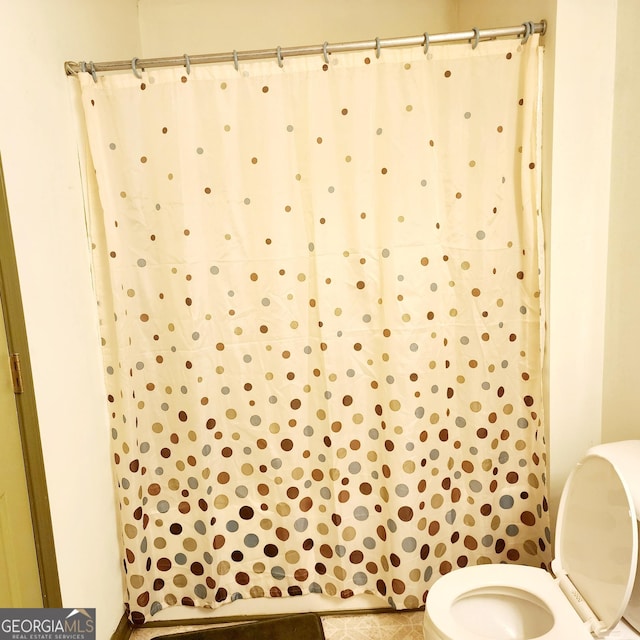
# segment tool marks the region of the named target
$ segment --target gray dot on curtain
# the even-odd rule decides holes
[[[406,497],[409,493],[409,488],[404,484],[398,484],[395,489],[396,494],[400,497]]]
[[[271,574],[273,578],[277,580],[281,580],[284,579],[286,574],[283,568],[278,566],[276,566],[271,569]]]
[[[507,495],[503,495],[499,500],[500,507],[504,509],[508,509],[512,508],[514,504],[514,500],[512,496]]]
[[[361,505],[355,508],[353,514],[354,512],[354,518],[359,521],[364,521],[368,519],[369,515],[369,511],[366,507]]]
[[[353,576],[353,580],[356,585],[361,586],[365,585],[367,583],[368,579],[365,573],[361,572],[356,572]]]
[[[402,542],[402,547],[404,551],[410,553],[416,550],[417,546],[417,542],[415,538],[411,537],[407,537]]]
[[[376,540],[370,537],[365,537],[363,540],[363,546],[368,549],[371,550],[375,548],[376,546]]]
[[[469,483],[469,489],[475,493],[480,493],[482,490],[482,483],[478,480],[470,480]]]
[[[252,548],[256,547],[259,543],[259,539],[257,535],[252,533],[253,534],[247,534],[244,539],[244,543],[246,547],[251,548]]]

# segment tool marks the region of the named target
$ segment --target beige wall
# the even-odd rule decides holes
[[[108,640],[122,613],[122,594],[101,367],[99,361],[95,306],[92,293],[75,135],[75,122],[69,84],[63,69],[63,61],[93,55],[96,59],[127,55],[138,48],[136,0],[19,0],[0,0],[0,55],[4,66],[0,97],[0,143],[24,305],[64,607],[97,607],[98,640]]]
[[[603,412],[603,440],[608,441],[640,438],[640,416],[636,406],[639,392],[638,367],[640,356],[640,194],[638,187],[640,176],[640,74],[638,67],[640,56],[640,43],[636,28],[640,21],[640,3],[636,0],[618,0],[617,47],[615,86],[614,121],[612,148],[612,180],[609,246]]]
[[[455,3],[450,0],[347,0],[326,0],[319,2],[291,0],[248,0],[233,3],[228,0],[139,0],[141,40],[144,56],[150,57],[186,53],[192,54],[316,44],[326,41],[337,42],[420,34],[426,32],[448,31],[455,15]]]

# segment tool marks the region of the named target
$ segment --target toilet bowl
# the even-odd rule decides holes
[[[427,594],[424,619],[424,640],[585,640],[605,636],[624,617],[631,626],[640,631],[640,577],[638,567],[638,516],[640,512],[640,440],[604,444],[592,448],[569,476],[560,500],[552,573],[540,568],[502,564],[473,566],[456,570],[438,579]]]

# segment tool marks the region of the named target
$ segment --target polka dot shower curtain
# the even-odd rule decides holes
[[[119,513],[127,609],[136,624],[175,604],[215,608],[238,598],[282,598],[317,592],[340,599],[366,592],[397,608],[418,608],[438,576],[469,564],[507,562],[546,566],[549,548],[541,371],[543,330],[538,134],[541,49],[535,35],[524,44],[518,39],[439,46],[350,53],[277,60],[174,68],[112,74],[96,79],[81,73],[82,99],[100,198],[89,211]]]

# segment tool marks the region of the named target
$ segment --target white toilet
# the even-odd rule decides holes
[[[455,570],[436,581],[427,595],[424,620],[424,640],[579,640],[605,636],[623,617],[635,629],[640,630],[640,573],[638,567],[638,517],[640,513],[640,439],[594,446],[573,471],[565,485],[559,507],[552,575],[541,568],[504,564],[482,565]]]

